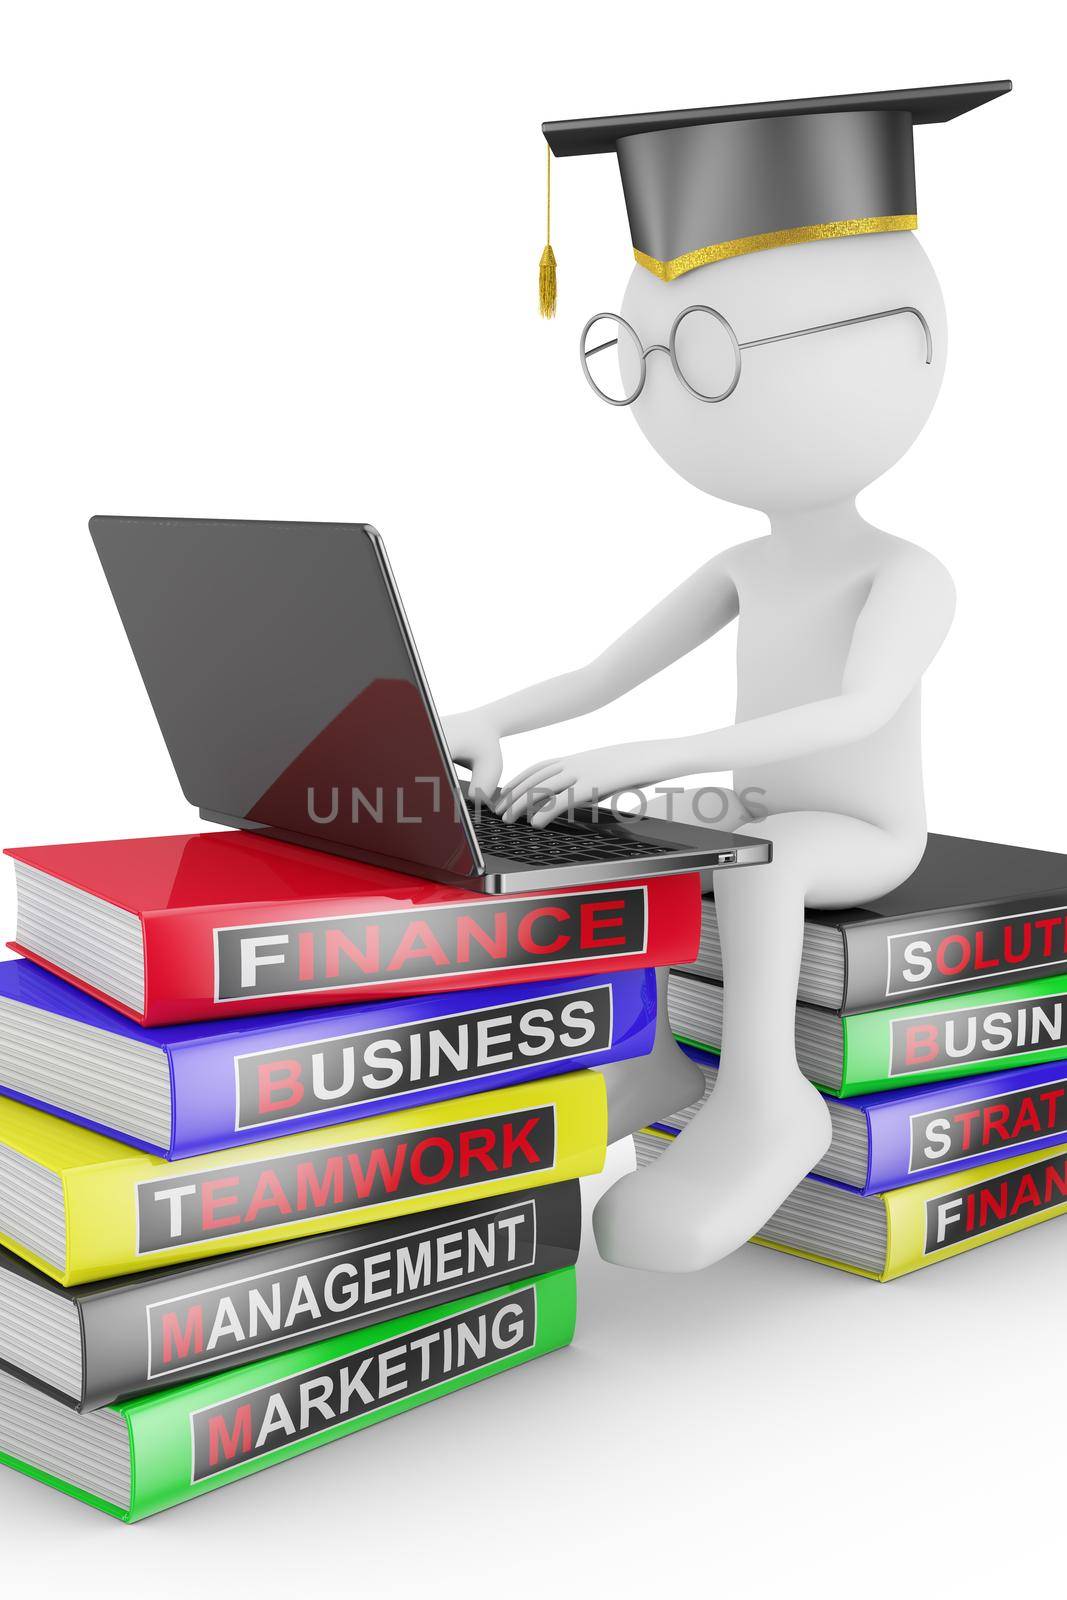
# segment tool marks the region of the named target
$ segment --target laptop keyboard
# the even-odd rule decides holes
[[[576,822],[555,822],[537,830],[524,820],[508,823],[468,801],[468,808],[475,834],[484,853],[539,865],[559,865],[574,862],[614,861],[677,853],[677,847],[651,840],[641,843],[613,836],[589,825]]]

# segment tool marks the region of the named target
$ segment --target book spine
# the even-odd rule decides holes
[[[173,1133],[168,1158],[178,1159],[454,1098],[647,1054],[655,1037],[656,980],[647,970],[592,977],[374,1004],[338,1013],[290,1013],[281,1027],[252,1021],[219,1037],[172,1045]]]
[[[870,1160],[866,1193],[880,1192],[1052,1146],[1067,1140],[1067,1062],[1058,1061],[1040,1066],[1013,1070],[946,1084],[933,1094],[927,1089],[902,1097],[883,1097],[864,1109],[868,1121]]]
[[[267,1247],[172,1272],[131,1278],[104,1292],[74,1291],[83,1324],[84,1380],[81,1410],[94,1410],[116,1401],[195,1379],[407,1313],[575,1264],[581,1239],[581,1199],[577,1180],[464,1206],[447,1208],[416,1218],[352,1229],[323,1238]]]
[[[989,994],[941,998],[842,1018],[844,1059],[841,1092],[844,1096],[985,1073],[992,1067],[1023,1066],[1056,1059],[1067,1053],[1067,981],[1055,977],[1009,986]]]
[[[465,1099],[448,1107],[426,1106],[368,1120],[325,1139],[322,1134],[297,1134],[260,1144],[253,1153],[169,1163],[130,1152],[129,1158],[74,1168],[67,1176],[68,1273],[58,1281],[79,1284],[295,1238],[308,1237],[562,1181],[601,1170],[606,1140],[606,1095],[602,1076],[582,1071]]]
[[[1035,906],[1032,899],[993,903],[978,903],[965,907],[844,926],[846,985],[843,1012],[865,1011],[985,990],[1067,974],[1067,906],[1058,904]]]
[[[576,1307],[575,1273],[570,1268],[451,1303],[445,1308],[399,1318],[387,1324],[323,1341],[308,1349],[277,1355],[221,1375],[121,1405],[129,1426],[134,1461],[132,1521],[220,1487],[568,1344],[573,1336]]]
[[[884,1196],[889,1215],[889,1254],[885,1278],[894,1278],[1067,1213],[1067,1142],[1038,1155],[1024,1155],[983,1168],[972,1178],[954,1174],[889,1192]]]
[[[146,1025],[151,1026],[457,990],[683,964],[695,956],[699,938],[700,886],[697,874],[674,874],[626,884],[510,896],[485,896],[384,912],[377,907],[354,911],[350,902],[311,901],[299,905],[250,905],[236,917],[233,908],[170,910],[145,917]]]

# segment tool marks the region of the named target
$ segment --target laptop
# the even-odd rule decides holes
[[[537,830],[525,820],[507,824],[469,797],[454,768],[381,537],[366,524],[97,516],[90,523],[91,533],[184,794],[205,819],[493,895],[665,873],[700,871],[768,861],[771,847],[763,841],[657,818],[621,818],[602,808],[586,808]],[[479,612],[467,598],[450,604],[456,645],[491,687],[491,651],[479,642]]]

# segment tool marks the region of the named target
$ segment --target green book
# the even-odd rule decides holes
[[[806,1003],[796,1006],[796,1045],[798,1064],[807,1078],[829,1094],[846,1097],[946,1079],[955,1079],[1067,1057],[1067,978],[1054,976],[963,995],[932,998],[907,1005],[847,1014]],[[668,994],[671,1023],[677,1036],[704,1049],[718,1052],[722,1038],[723,986],[690,973],[671,972]]]
[[[570,1267],[335,1337],[91,1413],[80,1413],[48,1391],[0,1370],[0,1461],[128,1522],[138,1520],[570,1343],[577,1313],[575,1271]]]

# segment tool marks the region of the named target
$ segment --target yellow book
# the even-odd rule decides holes
[[[808,1177],[799,1184],[752,1242],[884,1282],[1067,1213],[1067,1143],[868,1196],[821,1179]],[[640,1166],[656,1158],[671,1143],[671,1136],[648,1128],[634,1137]]]
[[[607,1123],[604,1081],[596,1071],[569,1074],[215,1153],[170,1162],[18,1102],[0,1097],[0,1242],[65,1286],[424,1211],[593,1173],[603,1166]]]
[[[1067,1143],[866,1197],[818,1179],[804,1179],[754,1241],[884,1282],[989,1243],[1067,1212]]]

